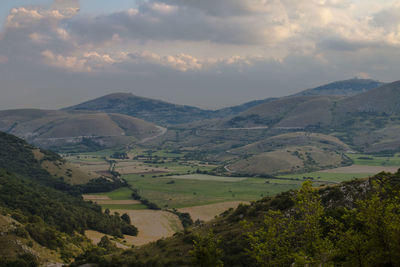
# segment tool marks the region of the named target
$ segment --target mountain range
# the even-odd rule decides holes
[[[391,153],[400,150],[400,138],[396,133],[400,127],[400,82],[384,84],[373,80],[353,79],[331,83],[290,96],[253,101],[237,106],[214,111],[173,104],[162,101],[138,97],[131,94],[119,93],[109,95],[71,107],[56,111],[52,110],[16,110],[0,111],[0,130],[17,135],[36,145],[60,151],[84,151],[108,148],[126,148],[135,144],[154,148],[179,149],[187,151],[192,157],[206,159],[226,166],[232,172],[243,170],[244,174],[271,175],[288,172],[300,172],[344,165],[348,163],[345,152],[356,151],[367,153]],[[290,140],[268,148],[259,144],[273,142],[285,139]],[[302,136],[308,133],[309,142],[294,144]],[[314,133],[326,139],[332,138],[331,145],[327,146]],[[292,164],[282,165],[283,159],[291,159]],[[290,150],[297,150],[300,155],[292,155]],[[271,162],[268,166],[260,162]],[[254,151],[254,146],[260,146]]]
[[[269,98],[251,101],[240,105],[214,110],[206,110],[195,107],[184,105],[178,105],[159,100],[152,99],[141,97],[128,93],[114,93],[70,107],[65,108],[65,110],[70,110],[99,111],[109,113],[118,113],[132,116],[161,125],[170,125],[188,123],[200,120],[218,118],[230,116],[246,111],[246,110],[264,103],[268,103],[278,99],[276,98]],[[368,91],[384,84],[377,81],[365,79],[351,79],[349,80],[335,82],[315,88],[303,91],[295,95],[313,96],[324,95],[334,95],[349,96]]]

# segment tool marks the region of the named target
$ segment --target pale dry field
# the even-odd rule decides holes
[[[397,172],[397,171],[400,167],[390,166],[377,166],[357,165],[352,165],[350,166],[342,167],[331,169],[320,171],[318,172],[335,173],[368,173],[375,174],[383,171],[392,173]]]
[[[108,196],[100,195],[90,195],[84,194],[82,195],[83,199],[88,201],[89,200],[95,201],[102,200],[111,200]]]
[[[76,165],[80,166],[78,167],[86,171],[91,172],[101,172],[108,171],[110,166],[108,163],[104,162],[84,162],[86,163],[82,162]]]
[[[98,244],[103,236],[107,236],[109,239],[113,238],[112,236],[104,234],[100,232],[92,230],[86,230],[85,232],[85,236],[91,240],[93,244]],[[122,244],[122,243],[111,240],[118,248],[126,249],[130,248],[130,244],[128,244],[128,240],[126,244]]]
[[[92,200],[96,203],[100,205],[106,204],[121,205],[137,204],[141,204],[141,202],[136,200]]]
[[[191,180],[210,181],[231,182],[239,182],[248,179],[248,177],[229,177],[217,176],[201,174],[191,174],[187,175],[183,175],[169,176],[162,177],[160,178],[171,179],[184,179]]]
[[[206,222],[212,220],[216,215],[220,215],[223,212],[231,208],[237,208],[237,207],[240,203],[247,204],[249,203],[247,202],[239,201],[236,201],[232,202],[225,202],[206,205],[190,207],[182,208],[178,209],[179,212],[182,212],[189,213],[194,222],[198,219]]]
[[[170,171],[169,169],[152,167],[144,165],[144,164],[140,162],[130,161],[118,161],[116,165],[116,171],[117,171],[122,174],[132,174],[153,173],[157,173]]]
[[[129,244],[133,244],[136,246],[147,244],[151,242],[157,241],[158,239],[170,237],[175,233],[179,231],[183,230],[182,224],[177,216],[169,212],[164,211],[148,210],[111,210],[111,212],[119,212],[120,214],[127,213],[130,217],[133,225],[137,227],[139,231],[138,237],[126,236],[125,237]]]

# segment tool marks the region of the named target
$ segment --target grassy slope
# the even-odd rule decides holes
[[[16,229],[22,226],[22,224],[12,218],[7,213],[3,211],[4,215],[0,215],[0,227],[2,234],[0,237],[0,258],[3,257],[11,259],[16,259],[21,255],[27,253],[32,252],[36,253],[39,257],[51,262],[62,262],[61,256],[59,252],[53,251],[47,248],[40,245],[34,240],[28,236],[23,236],[16,234]]]
[[[16,135],[42,147],[57,147],[70,146],[76,149],[93,146],[106,147],[118,146],[129,144],[134,141],[157,135],[161,131],[154,124],[129,116],[118,114],[112,114],[88,112],[41,110],[8,110],[6,111],[0,111],[0,131],[6,131],[12,134]],[[92,136],[96,137],[85,143],[82,141],[82,137],[87,137]]]
[[[330,136],[321,134],[301,132],[295,132],[275,136],[241,147],[227,151],[229,155],[233,155],[232,163],[228,165],[229,170],[237,173],[252,174],[266,174],[273,175],[285,173],[298,173],[327,168],[348,164],[351,162],[342,154],[350,148],[337,138]]]
[[[275,180],[271,180],[256,178],[238,179],[238,181],[228,181],[222,177],[220,182],[217,177],[211,177],[210,180],[188,179],[175,179],[172,177],[152,178],[149,174],[144,177],[136,175],[126,175],[125,179],[136,188],[139,189],[139,194],[162,207],[166,205],[171,208],[177,208],[194,206],[221,202],[228,201],[246,201],[255,200],[268,195],[274,195],[285,190],[299,188],[301,181]],[[169,182],[174,180],[174,184]]]
[[[76,166],[63,160],[60,158],[49,160],[44,153],[39,150],[41,149],[33,149],[32,151],[36,160],[40,162],[40,166],[48,172],[54,177],[62,179],[66,182],[73,185],[76,184],[84,184],[88,182],[92,179],[98,178],[100,176],[87,172],[83,171]]]
[[[209,117],[213,112],[208,110],[204,110],[194,107],[173,104],[158,100],[135,96],[136,95],[125,93],[117,93],[108,95],[67,108],[69,110],[90,110],[125,114],[137,117],[163,125],[168,124],[173,124],[189,122],[194,120],[205,119]]]

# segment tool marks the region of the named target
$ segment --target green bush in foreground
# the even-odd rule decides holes
[[[247,250],[248,254],[258,262],[260,266],[400,266],[400,192],[398,186],[394,187],[385,179],[376,181],[373,187],[373,191],[368,198],[356,201],[356,208],[344,208],[332,216],[322,206],[320,196],[316,190],[311,187],[311,182],[305,182],[294,198],[295,204],[293,208],[285,211],[275,210],[269,210],[265,216],[261,227],[248,232],[247,236],[250,246]],[[247,229],[251,229],[252,225],[248,223],[243,223]]]

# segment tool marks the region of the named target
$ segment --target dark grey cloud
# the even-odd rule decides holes
[[[362,49],[371,48],[381,48],[386,46],[377,40],[375,41],[354,41],[336,38],[331,38],[333,39],[324,39],[316,43],[317,44],[317,48],[321,50],[321,51],[328,50],[332,50],[350,52],[354,52],[358,51]]]
[[[378,27],[381,27],[387,30],[394,31],[399,30],[398,28],[400,24],[400,4],[397,5],[388,9],[386,9],[382,10],[375,14],[374,15],[371,24]]]
[[[159,41],[180,40],[191,41],[206,41],[229,44],[254,44],[259,43],[264,40],[263,32],[260,28],[262,22],[259,17],[252,17],[242,18],[232,17],[228,18],[224,17],[211,16],[198,9],[188,8],[177,5],[167,5],[161,2],[151,2],[143,4],[138,10],[125,11],[112,14],[93,17],[77,17],[64,25],[78,38],[85,42],[103,42],[112,39],[116,34],[124,39],[130,39],[140,41],[156,40]]]

